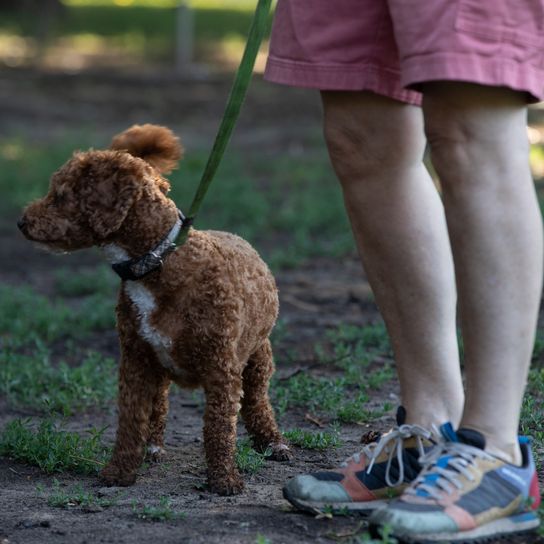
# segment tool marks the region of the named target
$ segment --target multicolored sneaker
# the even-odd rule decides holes
[[[362,451],[349,458],[337,469],[297,476],[289,481],[283,489],[283,496],[298,509],[316,514],[324,512],[338,513],[347,512],[367,514],[377,508],[386,504],[388,500],[399,495],[406,486],[417,477],[421,468],[417,460],[434,446],[431,432],[417,425],[405,424],[406,412],[401,406],[397,412],[397,427],[374,442],[363,447]]]
[[[370,531],[377,536],[381,526],[388,526],[388,534],[408,543],[465,542],[480,542],[515,534],[531,532],[539,526],[539,519],[535,511],[540,503],[539,485],[529,439],[520,436],[523,466],[515,466],[485,452],[485,440],[482,433],[469,429],[454,430],[449,423],[440,427],[445,440],[420,459],[423,469],[420,474],[398,499],[392,501],[385,507],[374,512],[370,519]]]

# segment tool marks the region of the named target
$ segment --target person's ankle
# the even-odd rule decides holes
[[[503,442],[499,443],[495,442],[492,438],[486,437],[486,444],[485,451],[490,454],[510,464],[517,466],[521,466],[523,463],[522,453],[518,442],[506,444]]]
[[[485,445],[484,450],[491,455],[500,459],[512,465],[521,466],[523,462],[522,455],[517,435],[507,436],[503,427],[503,432],[498,436],[493,429],[485,428],[477,424],[461,422],[460,428],[464,428],[471,429],[480,433],[485,438]]]
[[[458,419],[452,419],[448,413],[440,411],[427,410],[423,412],[414,411],[414,412],[407,411],[406,423],[412,425],[417,425],[429,430],[438,429],[443,424],[449,422],[457,429]]]

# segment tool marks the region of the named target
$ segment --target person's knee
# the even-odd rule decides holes
[[[523,107],[515,103],[510,104],[506,98],[504,102],[490,103],[485,101],[483,97],[479,108],[477,99],[473,96],[468,96],[466,101],[439,94],[424,98],[424,117],[425,133],[429,147],[432,162],[446,191],[450,188],[459,190],[476,183],[481,184],[487,179],[500,181],[501,175],[518,169],[527,162],[528,150]]]
[[[435,112],[431,111],[426,113],[425,122],[425,133],[429,148],[432,163],[443,183],[447,183],[451,178],[462,177],[470,168],[474,159],[478,152],[476,148],[482,147],[483,142],[471,125],[470,120],[457,115],[453,112]]]
[[[363,179],[379,178],[382,171],[394,168],[400,169],[421,163],[424,147],[424,142],[421,115],[417,108],[403,105],[390,100],[386,101],[381,97],[364,95],[358,100],[355,93],[342,93],[343,97],[324,94],[324,133],[331,160],[344,186],[353,183],[358,183]],[[404,108],[412,108],[410,112]]]

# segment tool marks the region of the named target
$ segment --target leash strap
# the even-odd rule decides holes
[[[268,17],[272,0],[258,0],[257,5],[250,29],[245,49],[231,89],[226,108],[200,182],[190,207],[188,215],[178,236],[174,242],[178,245],[182,245],[187,238],[188,228],[192,223],[213,180],[221,161],[240,113],[251,79],[257,55],[268,26]]]

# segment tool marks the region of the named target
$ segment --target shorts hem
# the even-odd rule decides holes
[[[414,90],[400,88],[399,84],[400,78],[400,72],[372,64],[350,65],[339,65],[333,64],[325,65],[282,59],[273,56],[269,56],[264,76],[267,81],[296,87],[311,88],[322,90],[353,91],[370,91],[408,104],[421,105],[421,94]]]
[[[512,59],[484,57],[480,55],[452,53],[430,54],[418,55],[402,60],[401,86],[405,88],[421,92],[422,84],[432,81],[460,81],[498,87],[505,87],[528,94],[528,102],[538,102],[544,100],[544,69]]]

